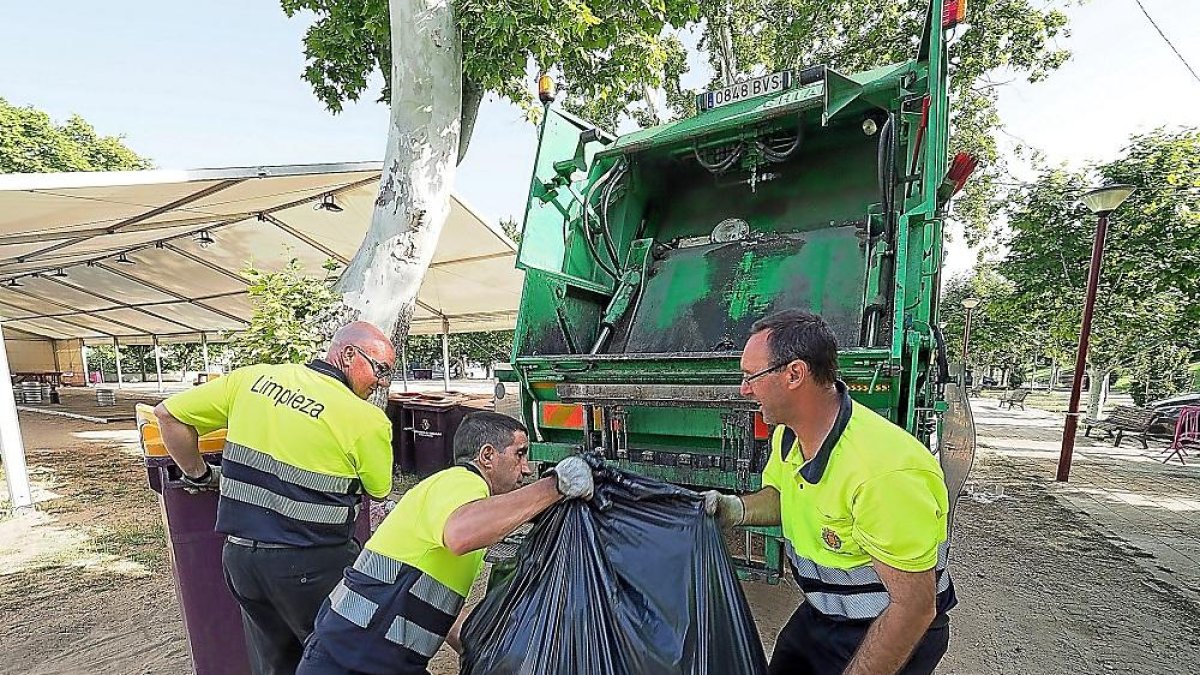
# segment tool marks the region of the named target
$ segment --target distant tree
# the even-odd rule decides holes
[[[1193,378],[1189,370],[1189,365],[1194,356],[1191,349],[1176,345],[1168,345],[1162,348],[1147,350],[1136,356],[1126,369],[1129,375],[1129,385],[1128,392],[1136,405],[1143,406],[1152,401],[1162,399],[1187,390],[1193,383]]]
[[[467,363],[472,363],[482,365],[490,377],[493,365],[498,362],[507,362],[511,356],[513,340],[513,330],[506,331],[497,331],[466,333],[452,336],[458,340],[452,340],[451,347],[452,353],[462,360],[464,370]]]
[[[116,368],[115,363],[115,351],[112,345],[96,345],[87,348],[88,360],[88,367],[90,371],[98,371],[105,377],[111,373],[115,377]],[[124,367],[124,360],[121,366]]]
[[[1032,357],[1041,355],[1044,341],[1040,336],[1043,331],[1030,316],[1014,310],[1012,300],[1013,284],[996,271],[995,265],[978,265],[971,273],[948,279],[942,296],[940,318],[946,324],[943,331],[947,344],[948,357],[951,363],[961,362],[966,312],[961,302],[970,296],[981,301],[971,314],[971,329],[969,337],[969,359],[978,377],[980,367],[1000,367],[1010,372],[1023,372],[1023,367]]]
[[[1102,384],[1113,371],[1131,376],[1138,398],[1166,396],[1186,385],[1186,361],[1192,356],[1200,326],[1200,239],[1194,235],[1200,227],[1197,194],[1200,190],[1200,130],[1160,131],[1134,137],[1120,158],[1096,168],[1100,180],[1127,183],[1138,188],[1130,199],[1111,216],[1094,315],[1088,359],[1090,414],[1096,413],[1102,394]],[[1009,213],[1008,253],[999,269],[1014,285],[1013,307],[1026,316],[1036,316],[1049,331],[1050,341],[1064,358],[1073,358],[1079,331],[1096,219],[1079,201],[1080,195],[1097,181],[1084,174],[1057,169],[1049,170],[1015,196]]]
[[[247,290],[253,306],[253,313],[248,327],[230,341],[236,366],[260,363],[301,363],[315,357],[326,340],[317,320],[341,299],[332,287],[336,277],[337,263],[329,259],[323,266],[323,277],[309,277],[298,259],[293,258],[279,271],[267,272],[248,265],[242,274],[250,281]]]
[[[47,114],[32,107],[15,106],[0,97],[0,173],[36,173],[88,171],[135,170],[152,168],[152,163],[125,146],[119,136],[100,136],[93,127],[78,115],[72,115],[64,124],[55,124]]]
[[[196,342],[167,345],[163,345],[164,363],[170,362],[172,369],[191,371],[200,371],[204,369],[203,345]],[[230,357],[231,348],[227,344],[219,343],[208,343],[209,367],[215,367],[225,363]]]
[[[500,219],[499,224],[504,233],[515,243],[519,245],[523,237],[522,223],[512,216],[507,216]]]
[[[513,330],[503,331],[475,332],[450,335],[449,346],[452,376],[464,376],[467,368],[472,364],[482,365],[490,377],[493,365],[497,362],[507,362],[511,355],[513,335]],[[419,364],[424,367],[431,367],[442,362],[441,336],[437,335],[409,335],[405,343],[406,356],[410,364]]]
[[[440,336],[434,335],[409,335],[405,342],[405,355],[410,367],[430,367],[441,361],[441,347]]]

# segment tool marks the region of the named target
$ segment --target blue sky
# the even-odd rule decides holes
[[[200,3],[134,1],[33,3],[8,0],[0,16],[0,96],[16,104],[37,106],[59,120],[78,112],[105,134],[124,134],[127,144],[165,169],[370,160],[381,159],[386,123],[386,109],[372,100],[350,105],[339,115],[328,114],[299,76],[304,66],[301,39],[310,19],[286,19],[276,2],[207,1]],[[1094,0],[1082,6],[1069,5],[1073,36],[1063,42],[1076,56],[1042,84],[1015,83],[1001,88],[1000,111],[1010,133],[1043,150],[1050,161],[1077,164],[1114,157],[1130,134],[1164,125],[1200,125],[1200,87],[1148,23],[1133,0]],[[535,139],[534,130],[512,105],[492,100],[484,104],[468,156],[459,172],[456,191],[489,219],[518,215],[523,208]],[[1194,68],[1200,69],[1200,4],[1193,0],[1141,0]],[[950,265],[955,268],[969,264],[969,253],[952,246]]]

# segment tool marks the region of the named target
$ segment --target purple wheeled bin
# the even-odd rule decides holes
[[[247,675],[251,673],[244,638],[240,609],[227,587],[222,570],[222,550],[225,536],[214,531],[218,497],[216,492],[187,493],[180,479],[180,471],[170,457],[145,457],[149,485],[158,495],[176,589],[195,675]],[[204,455],[209,464],[219,464],[220,455]]]
[[[222,557],[225,535],[215,531],[218,495],[215,491],[189,493],[184,488],[178,467],[169,457],[146,456],[148,485],[158,494],[176,590],[195,675],[251,675],[240,610],[224,579]],[[362,545],[370,536],[369,499],[364,495],[357,517],[354,538]],[[205,454],[205,460],[211,464],[220,464],[220,454]]]

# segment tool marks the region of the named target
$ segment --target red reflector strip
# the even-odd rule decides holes
[[[771,429],[765,422],[761,413],[755,413],[754,418],[754,436],[756,440],[766,440],[770,435]]]
[[[582,408],[578,405],[569,405],[550,403],[541,403],[541,422],[542,426],[553,428],[582,429],[583,423],[583,415]]]
[[[584,426],[583,409],[581,405],[575,404],[547,403],[540,403],[541,415],[541,426],[549,428],[582,430]],[[593,411],[594,429],[600,429],[602,425],[602,416],[599,408]]]

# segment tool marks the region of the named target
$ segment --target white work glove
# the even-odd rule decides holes
[[[568,499],[579,498],[590,500],[594,493],[594,481],[591,467],[581,456],[575,455],[561,460],[554,468],[559,493]]]
[[[181,473],[181,481],[184,485],[184,490],[191,494],[197,494],[206,491],[218,491],[222,474],[220,466],[214,465],[207,465],[206,472],[201,476],[193,478]]]
[[[743,500],[738,496],[724,494],[716,490],[711,490],[702,493],[704,500],[704,508],[707,515],[716,517],[720,526],[728,528],[738,526],[744,523],[745,517],[745,506]]]

